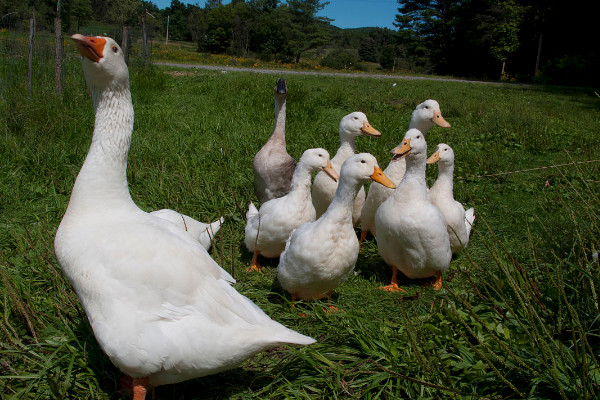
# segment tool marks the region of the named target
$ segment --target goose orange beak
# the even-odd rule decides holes
[[[427,160],[426,163],[428,164],[432,164],[437,163],[440,159],[440,155],[439,151],[435,151]]]
[[[434,111],[434,114],[432,120],[435,124],[441,127],[448,128],[452,126],[442,117],[442,115],[440,111],[439,111]]]
[[[326,166],[322,168],[323,172],[324,172],[336,182],[338,181],[339,177],[339,175],[335,170],[330,162],[331,161],[328,161]]]
[[[99,37],[90,37],[79,34],[75,34],[70,37],[75,41],[79,52],[81,56],[87,58],[92,61],[97,62],[103,57],[103,53],[106,42],[106,39]]]
[[[391,152],[393,156],[392,161],[397,161],[409,155],[410,155],[411,150],[410,143],[410,138],[406,139],[404,139],[402,143],[398,146],[394,148]]]
[[[374,128],[366,121],[363,122],[363,126],[361,129],[361,133],[364,134],[369,135],[367,136],[377,137],[381,136],[381,132],[380,132]]]
[[[374,168],[374,172],[371,176],[370,178],[374,181],[379,183],[386,187],[393,189],[395,189],[396,185],[386,176],[380,168],[376,165]]]

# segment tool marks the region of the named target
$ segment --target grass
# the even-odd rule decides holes
[[[398,81],[370,79],[200,71],[180,71],[164,68],[143,69],[134,63],[130,73],[136,117],[128,173],[132,197],[145,211],[171,207],[205,222],[223,215],[226,220],[211,253],[216,261],[239,280],[235,287],[276,320],[319,340],[315,345],[301,348],[283,347],[257,355],[233,371],[156,389],[156,399],[453,398],[571,398],[596,399],[600,390],[599,352],[600,312],[598,301],[600,266],[592,254],[600,249],[599,191],[600,99],[589,89],[419,81]],[[298,305],[308,317],[302,319],[290,307],[288,295],[273,287],[277,260],[267,261],[264,274],[245,274],[252,255],[243,246],[244,211],[253,198],[251,160],[273,128],[273,85],[279,75],[288,80],[287,150],[297,159],[308,147],[323,147],[334,153],[339,142],[337,128],[342,115],[358,110],[364,111],[383,137],[357,139],[357,150],[372,152],[384,168],[389,159],[389,150],[401,140],[415,105],[428,98],[438,99],[451,130],[433,129],[428,136],[430,153],[438,142],[450,143],[457,155],[455,198],[476,209],[477,221],[468,249],[453,261],[439,293],[404,280],[405,295],[388,294],[376,288],[389,282],[390,271],[378,254],[374,239],[368,241],[356,264],[357,273],[334,293],[335,304],[346,312],[327,315],[318,301]],[[0,113],[0,395],[6,399],[65,398],[119,399],[120,373],[100,351],[76,297],[53,257],[53,237],[69,199],[70,190],[89,146],[93,124],[92,103],[72,46],[67,45],[65,96],[54,96],[50,67],[38,79],[30,101],[18,59],[3,57]],[[581,161],[593,162],[508,174],[501,173]],[[428,169],[430,183],[435,179],[436,171]]]

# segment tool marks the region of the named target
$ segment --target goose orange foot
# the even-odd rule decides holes
[[[245,272],[261,272],[262,268],[258,263],[257,259],[258,257],[259,252],[257,251],[255,251],[253,255],[253,257],[252,262],[250,266],[246,268]]]
[[[434,279],[431,281],[426,282],[421,285],[424,286],[432,286],[435,291],[439,291],[442,287],[442,283],[441,272],[439,271],[433,275]]]
[[[394,292],[398,291],[405,292],[405,290],[404,290],[398,286],[398,284],[394,282],[393,282],[386,286],[380,287],[378,288],[380,289],[389,292]]]

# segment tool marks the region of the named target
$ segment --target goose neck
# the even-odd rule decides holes
[[[132,203],[128,188],[126,172],[127,166],[127,157],[132,135],[134,115],[130,92],[127,86],[126,90],[106,90],[100,93],[93,93],[95,112],[95,123],[91,146],[75,183],[72,194],[72,203],[82,205],[91,202],[97,207],[115,207],[122,203]]]

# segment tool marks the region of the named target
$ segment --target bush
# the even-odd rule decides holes
[[[360,64],[358,55],[355,51],[344,49],[336,49],[331,52],[325,57],[323,59],[321,63],[323,66],[334,69],[354,69],[363,70],[362,65]]]

